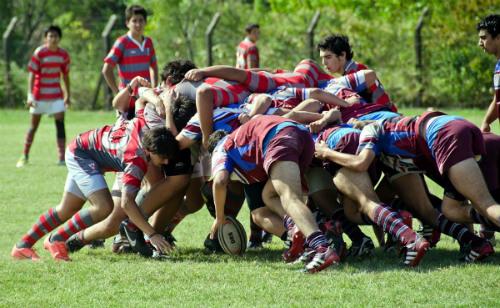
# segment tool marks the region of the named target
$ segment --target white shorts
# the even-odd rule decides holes
[[[96,163],[92,159],[79,157],[75,157],[72,151],[66,150],[65,157],[68,173],[64,190],[84,200],[88,199],[91,194],[99,190],[108,189],[107,184],[103,175],[98,168]]]
[[[39,101],[33,100],[35,107],[30,107],[29,113],[33,114],[45,114],[50,115],[63,112],[66,110],[63,99],[57,99],[59,100],[45,101]]]

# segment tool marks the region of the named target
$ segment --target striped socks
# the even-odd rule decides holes
[[[410,243],[415,241],[416,237],[416,233],[409,227],[404,223],[402,219],[397,212],[393,211],[390,207],[382,205],[378,205],[375,210],[374,221],[378,226],[382,227],[383,230],[396,238],[405,246]]]
[[[52,242],[57,241],[61,241],[65,242],[70,236],[88,227],[93,224],[92,218],[88,209],[83,209],[77,213],[62,227],[58,229],[56,233],[51,236],[50,241]]]
[[[62,223],[57,214],[56,209],[52,208],[48,210],[48,211],[41,215],[37,221],[32,227],[21,239],[16,245],[19,248],[31,248],[39,239],[53,230],[57,227]]]

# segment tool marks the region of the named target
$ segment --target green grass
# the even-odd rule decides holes
[[[379,247],[371,260],[352,260],[336,268],[314,275],[299,274],[300,266],[283,264],[280,259],[282,245],[277,237],[265,251],[248,253],[242,257],[219,255],[206,256],[202,252],[202,242],[209,230],[212,221],[205,209],[185,219],[175,232],[178,242],[178,251],[164,262],[147,260],[133,255],[115,255],[110,252],[108,240],[106,249],[91,250],[86,248],[72,256],[74,262],[54,263],[39,241],[36,246],[43,260],[38,263],[12,261],[9,254],[13,245],[32,224],[42,212],[60,202],[67,169],[56,166],[55,128],[52,120],[44,118],[33,145],[29,166],[20,170],[14,167],[21,151],[28,120],[28,112],[0,109],[0,167],[2,171],[0,179],[0,306],[38,307],[43,306],[206,306],[313,306],[317,305],[340,306],[497,306],[500,301],[499,289],[500,285],[500,256],[494,256],[486,263],[469,265],[458,262],[458,245],[445,236],[436,248],[430,251],[419,268],[414,270],[402,268],[397,257],[383,253]],[[112,112],[69,112],[66,123],[68,139],[85,130],[113,122]],[[478,124],[484,112],[479,110],[450,110],[449,113],[463,115]],[[245,209],[240,215],[240,221],[248,227],[248,213]],[[406,109],[405,114],[418,114],[422,110]]]

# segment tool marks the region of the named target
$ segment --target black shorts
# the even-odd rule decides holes
[[[191,154],[189,149],[185,149],[180,151],[179,151],[177,155],[172,159],[170,159],[168,165],[162,165],[162,169],[165,176],[173,176],[180,175],[191,174],[193,170],[193,166],[191,162]]]
[[[244,191],[248,207],[249,207],[250,211],[260,208],[265,206],[264,202],[262,198],[262,192],[265,185],[265,182],[261,182],[257,183],[244,185]]]

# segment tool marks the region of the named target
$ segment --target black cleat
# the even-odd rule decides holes
[[[126,220],[121,223],[120,228],[120,233],[125,235],[129,243],[132,250],[137,253],[145,257],[153,257],[153,250],[152,246],[147,244],[144,238],[143,232],[130,222]]]
[[[204,242],[204,248],[205,246],[204,253],[207,254],[221,253],[224,251],[223,250],[216,236],[215,239],[210,239],[210,234],[208,234]]]
[[[81,239],[80,238],[78,233],[75,234],[73,234],[70,238],[69,237],[65,244],[69,252],[74,253],[72,252],[76,252],[82,249],[85,245]]]

